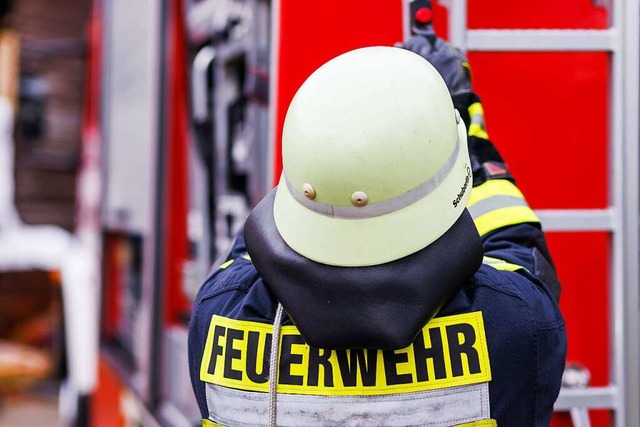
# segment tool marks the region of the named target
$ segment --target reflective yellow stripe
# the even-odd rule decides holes
[[[488,134],[481,125],[475,124],[470,124],[469,128],[468,133],[469,136],[473,136],[484,139],[489,139]]]
[[[505,271],[509,271],[513,272],[522,269],[526,270],[525,268],[519,265],[515,264],[509,263],[501,259],[485,256],[483,258],[483,263],[488,265],[498,270]]]
[[[484,119],[484,113],[482,105],[480,102],[475,102],[468,107],[468,111],[470,119],[470,125],[468,131],[468,136],[474,136],[485,139],[488,139],[488,134],[486,131]],[[481,117],[478,119],[477,117]]]
[[[492,231],[505,226],[518,224],[528,222],[540,222],[535,213],[527,206],[526,202],[522,205],[514,205],[501,207],[473,218],[480,235],[484,235]],[[496,196],[507,196],[520,199],[524,202],[524,197],[520,191],[514,184],[507,180],[501,179],[487,181],[481,185],[473,188],[470,197],[468,207],[470,208],[478,203]]]
[[[469,115],[472,116],[476,114],[484,115],[484,113],[482,105],[480,102],[476,102],[472,104],[471,104],[468,108]]]
[[[469,423],[461,424],[454,426],[457,427],[497,427],[497,421],[492,419],[488,419],[486,420],[481,420]]]
[[[484,183],[472,189],[468,205],[471,206],[480,201],[494,196],[501,195],[524,198],[523,194],[520,191],[512,182],[502,179],[495,179],[491,180],[488,180]]]
[[[222,264],[219,268],[221,269],[225,269],[231,265],[235,260],[233,259],[231,259]],[[246,253],[245,254],[241,256],[241,258],[246,260],[251,261],[251,260],[250,256]]]
[[[224,427],[223,425],[215,423],[213,421],[206,419],[202,419],[201,422],[201,426],[204,427]]]
[[[513,206],[495,210],[473,219],[480,236],[482,236],[490,232],[506,226],[530,222],[539,222],[539,219],[533,211],[527,206]]]
[[[225,269],[231,265],[234,261],[233,259],[231,260],[229,260],[224,263],[220,266],[220,269]]]

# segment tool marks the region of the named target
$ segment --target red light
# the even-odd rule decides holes
[[[415,13],[414,17],[417,23],[424,24],[425,24],[429,23],[432,19],[432,13],[430,9],[426,7],[425,7],[418,9]]]

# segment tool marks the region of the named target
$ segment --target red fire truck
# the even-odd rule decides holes
[[[223,254],[251,207],[274,185],[281,169],[279,137],[286,109],[296,89],[316,67],[340,53],[367,45],[392,45],[408,36],[413,7],[410,0],[322,0],[311,2],[292,0],[116,0],[95,1],[84,140],[100,155],[102,192],[100,220],[94,230],[102,243],[100,347],[95,384],[78,394],[77,424],[97,426],[195,426],[200,420],[188,377],[186,337],[192,299],[216,259]],[[553,425],[640,425],[638,254],[638,28],[640,12],[639,0],[582,0],[513,2],[508,0],[442,0],[433,4],[435,32],[467,52],[472,67],[475,89],[484,101],[488,132],[509,163],[521,189],[542,220],[563,286],[561,302],[569,337],[568,369]]]

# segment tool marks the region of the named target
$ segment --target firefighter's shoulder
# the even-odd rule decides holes
[[[259,279],[259,275],[254,267],[248,254],[245,253],[235,258],[230,259],[219,265],[214,266],[206,280],[199,290],[196,299],[196,305],[202,301],[229,291],[237,290],[246,291]]]
[[[564,327],[564,321],[555,298],[544,284],[526,269],[500,260],[489,259],[485,257],[483,264],[473,278],[470,284],[471,291],[474,295],[474,299],[492,301],[491,305],[496,305],[496,309],[500,311],[507,305],[522,308],[518,315],[527,317],[540,328],[555,327]]]

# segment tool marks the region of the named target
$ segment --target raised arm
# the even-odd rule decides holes
[[[482,239],[485,257],[484,262],[500,269],[514,271],[533,276],[540,280],[558,301],[560,293],[560,286],[538,217],[528,205],[524,196],[519,189],[505,162],[490,139],[485,126],[484,111],[480,99],[472,90],[470,66],[461,52],[437,37],[433,42],[422,36],[414,36],[401,46],[424,57],[441,73],[451,92],[454,105],[464,121],[468,131],[468,142],[473,172],[473,188],[468,207]]]

